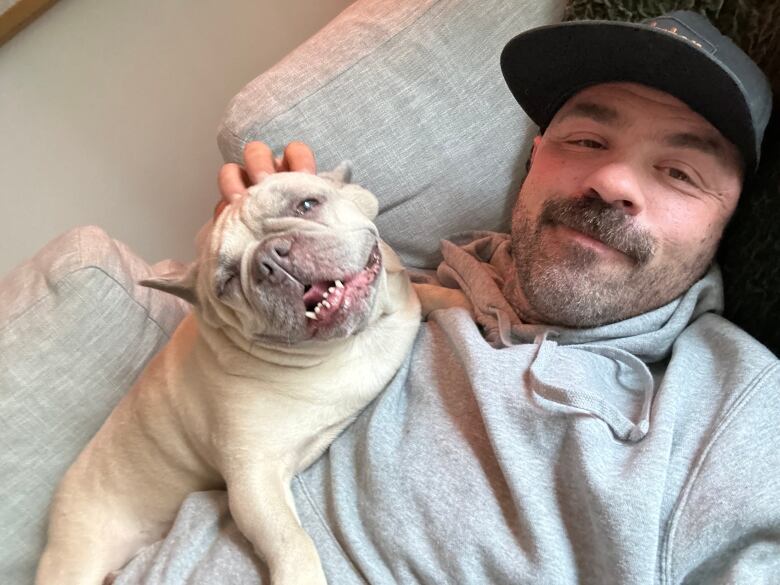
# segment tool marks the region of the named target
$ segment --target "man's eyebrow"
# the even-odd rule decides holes
[[[724,148],[721,142],[717,137],[689,132],[679,132],[664,137],[663,142],[666,146],[691,149],[715,156],[724,156]]]
[[[570,117],[582,117],[590,119],[603,124],[618,126],[622,124],[621,116],[617,110],[611,107],[593,102],[581,101],[574,104],[563,112],[558,121],[562,121]]]

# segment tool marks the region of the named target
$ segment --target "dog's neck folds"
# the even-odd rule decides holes
[[[238,332],[229,328],[216,328],[206,323],[201,318],[196,318],[197,326],[204,343],[226,371],[231,371],[233,362],[242,362],[235,359],[240,353],[248,354],[253,358],[267,364],[282,367],[307,368],[317,367],[332,359],[352,343],[351,338],[329,340],[325,342],[310,341],[287,345],[258,341],[250,341]],[[232,355],[224,351],[224,347],[230,347],[236,353]],[[227,339],[228,343],[217,341]]]

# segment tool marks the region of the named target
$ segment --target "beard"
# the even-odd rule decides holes
[[[649,231],[636,225],[631,216],[597,197],[555,198],[545,201],[536,221],[532,220],[521,195],[514,207],[512,225],[512,247],[516,276],[505,283],[504,294],[521,316],[527,318],[520,306],[518,288],[525,300],[533,321],[576,328],[593,327],[623,320],[662,306],[683,293],[707,270],[716,250],[718,238],[703,242],[697,251],[670,245],[665,251],[663,261],[657,260],[660,247],[659,242]],[[628,261],[611,261],[598,252],[573,241],[558,241],[552,246],[545,245],[544,238],[554,226],[565,226],[589,236],[623,253]]]

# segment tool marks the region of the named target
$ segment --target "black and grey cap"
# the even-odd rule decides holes
[[[691,11],[678,11],[637,23],[602,21],[573,21],[528,30],[513,38],[504,48],[501,57],[502,72],[513,95],[532,120],[544,130],[560,107],[578,91],[595,84],[618,81],[641,83],[661,90],[675,96],[705,118],[739,149],[749,170],[754,169],[758,163],[762,138],[771,113],[772,93],[768,80],[758,66],[735,44],[715,28],[706,17]]]

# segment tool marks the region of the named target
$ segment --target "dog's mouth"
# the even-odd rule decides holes
[[[381,270],[381,255],[377,243],[370,253],[365,267],[360,272],[341,276],[332,280],[315,281],[304,285],[303,300],[305,307],[305,317],[310,330],[317,330],[324,327],[334,325],[342,320],[359,301],[369,296],[372,286]]]

